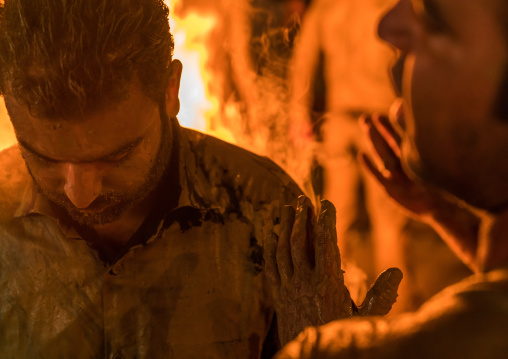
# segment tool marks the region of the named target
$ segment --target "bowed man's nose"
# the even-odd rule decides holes
[[[90,164],[71,164],[73,163],[67,165],[66,172],[66,179],[64,187],[64,192],[76,208],[83,209],[88,207],[99,195],[102,189],[102,178],[100,173],[94,165]]]

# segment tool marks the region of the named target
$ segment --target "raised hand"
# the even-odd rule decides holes
[[[394,129],[387,117],[378,115],[365,116],[360,119],[360,124],[364,132],[367,139],[367,148],[371,157],[368,156],[364,153],[361,154],[361,160],[370,173],[373,175],[391,197],[402,206],[409,211],[410,215],[416,216],[421,220],[427,220],[439,206],[441,206],[444,200],[440,194],[430,188],[415,181],[408,177],[402,167],[401,162],[400,137]]]
[[[324,324],[333,320],[350,317],[355,314],[360,315],[382,315],[388,313],[396,299],[398,286],[402,278],[402,273],[396,268],[392,268],[382,273],[374,285],[369,291],[363,304],[358,309],[354,304],[345,285],[337,241],[335,225],[336,212],[334,207],[329,201],[322,201],[317,224],[315,220],[312,205],[307,197],[300,196],[296,213],[292,206],[285,207],[283,211],[280,236],[273,234],[267,238],[265,246],[265,270],[273,295],[280,340],[283,345],[293,339],[306,327]]]
[[[387,117],[376,115],[361,117],[360,124],[367,140],[367,147],[370,156],[364,153],[360,155],[361,161],[368,170],[384,188],[388,195],[408,211],[411,216],[432,226],[440,235],[461,260],[473,270],[478,270],[477,257],[477,243],[479,223],[478,217],[470,210],[451,198],[424,184],[416,181],[409,177],[404,171],[401,164],[401,152],[400,148],[401,140],[391,123],[397,123],[396,119],[391,121]],[[401,105],[396,112],[395,116],[404,117],[403,109]]]

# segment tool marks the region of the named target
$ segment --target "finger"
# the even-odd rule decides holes
[[[364,153],[360,153],[359,156],[359,160],[360,162],[367,170],[369,172],[375,177],[380,184],[386,187],[387,177],[386,179],[385,174],[390,174],[386,171],[381,172],[376,164]]]
[[[404,191],[406,183],[404,183],[405,178],[402,176],[393,177],[391,173],[385,170],[382,173],[378,168],[366,154],[360,152],[359,157],[359,161],[367,171],[371,173],[375,178],[379,184],[383,187],[385,192],[397,202],[402,203],[400,196],[407,197],[407,193]]]
[[[404,102],[402,98],[397,98],[390,107],[389,112],[389,119],[392,127],[399,136],[401,136],[405,133],[406,127],[404,109]]]
[[[282,211],[281,224],[281,231],[277,242],[276,261],[281,280],[281,283],[288,282],[293,275],[293,264],[291,258],[291,251],[290,240],[293,226],[295,219],[295,209],[291,206],[285,206]]]
[[[363,303],[358,309],[360,315],[385,315],[391,310],[392,306],[396,301],[398,288],[403,276],[401,270],[397,268],[390,268],[379,275],[374,284],[369,290]]]
[[[397,134],[395,130],[392,126],[389,119],[387,117],[378,115],[374,115],[372,118],[372,122],[374,126],[379,133],[398,158],[400,158],[401,154],[400,146],[401,142],[401,137]]]
[[[321,210],[319,215],[315,245],[316,254],[315,252],[316,271],[320,274],[336,275],[340,272],[341,264],[340,251],[337,244],[336,221],[336,213],[335,208],[332,203],[326,200],[321,200]]]
[[[313,212],[312,205],[309,198],[305,196],[300,196],[298,199],[298,205],[295,220],[291,237],[291,255],[295,272],[300,271],[311,271],[314,265],[314,250],[312,245],[313,241]]]
[[[400,160],[373,124],[372,117],[366,116],[362,117],[361,126],[366,138],[367,138],[366,145],[374,161],[378,166],[379,168],[383,168],[387,171],[393,174],[400,170]],[[390,175],[386,174],[384,175],[388,177]]]
[[[280,275],[277,266],[276,258],[277,244],[277,235],[271,231],[267,236],[265,240],[265,244],[263,254],[264,264],[265,268],[264,272],[273,290],[277,290],[280,286]]]
[[[373,157],[385,168],[389,170],[397,168],[400,161],[396,154],[379,131],[379,130],[374,124],[374,118],[380,127],[382,127],[379,123],[379,117],[375,115],[373,116],[366,116],[362,117],[361,127],[367,138],[367,147]]]

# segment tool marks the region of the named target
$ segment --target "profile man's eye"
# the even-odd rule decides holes
[[[438,33],[445,32],[448,28],[446,23],[443,18],[441,10],[432,2],[421,0],[414,0],[412,2],[414,11],[418,19],[426,30],[432,33]]]
[[[435,17],[431,15],[426,12],[421,16],[422,22],[423,24],[428,31],[436,33],[443,32],[446,30],[446,26],[438,19],[434,18]]]

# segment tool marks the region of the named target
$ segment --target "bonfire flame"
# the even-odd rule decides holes
[[[209,54],[207,47],[211,34],[217,23],[217,17],[212,14],[203,15],[196,12],[191,12],[183,17],[178,16],[178,7],[183,0],[165,0],[171,11],[170,23],[175,42],[174,57],[183,63],[183,70],[180,88],[180,98],[181,104],[178,119],[183,126],[206,132],[210,132],[211,119],[218,115],[220,103],[218,97],[211,93],[213,74],[208,68]]]

